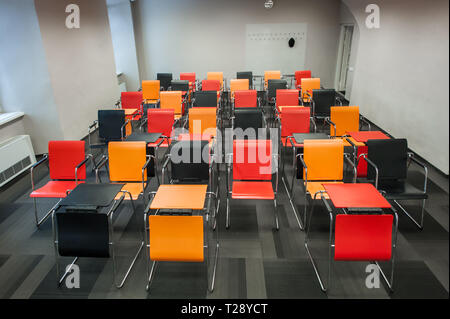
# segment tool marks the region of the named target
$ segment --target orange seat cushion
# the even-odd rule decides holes
[[[336,134],[335,134],[333,125],[330,125],[330,136],[345,136],[348,132],[352,132],[359,131],[359,106],[332,106],[330,109],[330,119],[336,126]]]
[[[234,181],[232,187],[232,199],[254,199],[273,200],[274,196],[273,187],[271,182],[247,181]]]
[[[50,181],[42,187],[33,191],[30,195],[30,197],[35,198],[65,198],[67,190],[73,190],[76,186],[76,181]],[[81,180],[79,183],[83,183]]]
[[[307,168],[307,175],[308,181],[313,181],[334,180],[338,181],[343,179],[343,164],[344,144],[341,139],[329,139],[325,140],[304,140],[304,158]]]
[[[133,199],[133,200],[137,200],[139,196],[143,191],[143,187],[142,183],[137,182],[135,183],[127,183],[122,187],[121,191],[126,191],[130,193]],[[120,192],[116,195],[115,200],[117,200],[121,197],[123,193],[121,192]],[[127,200],[129,200],[129,196],[130,195],[126,194],[124,199]]]
[[[309,182],[309,180],[306,187],[306,191],[310,194],[311,198],[313,198],[313,200],[316,193],[316,192],[321,191],[325,191],[325,188],[323,187],[323,183],[325,183],[325,182]],[[328,193],[327,195],[326,193],[322,195],[321,194],[317,196],[317,199],[321,199],[323,197],[322,196],[327,199],[329,199]],[[326,182],[328,185],[329,184],[344,184],[341,182]]]
[[[165,216],[151,215],[149,219],[150,259],[156,261],[173,261],[196,262],[202,262],[204,258],[203,220],[203,216]]]

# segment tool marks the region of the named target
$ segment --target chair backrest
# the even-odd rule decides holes
[[[75,168],[79,163],[85,159],[85,141],[49,141],[48,146],[49,167],[50,179],[73,180],[75,179]],[[78,179],[86,179],[86,165],[84,165],[77,171]]]
[[[264,123],[262,110],[258,108],[237,108],[234,113],[235,115],[234,124],[234,128],[240,128],[244,131],[249,128],[253,128],[257,134],[259,128],[264,128]]]
[[[204,237],[203,228],[204,230],[203,216],[171,216],[151,215],[149,218],[149,231],[150,253],[150,259],[154,261],[197,262],[202,262],[204,259]]]
[[[307,179],[310,181],[314,180],[331,181],[339,181],[343,179],[343,168],[344,144],[341,139],[331,139],[327,140],[304,140],[304,160],[307,167]]]
[[[172,80],[171,83],[171,90],[173,91],[177,91],[188,92],[189,90],[189,81],[187,80]]]
[[[392,255],[392,243],[393,221],[393,215],[389,214],[378,215],[352,214],[339,214],[336,216],[335,229],[335,260],[364,261],[383,261],[390,260]]]
[[[313,89],[312,91],[314,104],[315,116],[324,117],[330,117],[330,110],[331,106],[336,106],[336,93],[335,89]]]
[[[109,257],[110,245],[109,230],[108,215],[101,213],[94,213],[90,211],[77,212],[57,211],[56,216],[58,248],[59,256],[82,257]]]
[[[293,89],[280,89],[276,90],[276,105],[279,106],[295,106],[299,105],[299,90]]]
[[[231,97],[234,98],[234,92],[238,90],[249,90],[249,83],[248,79],[234,79],[230,80],[230,89]]]
[[[142,141],[125,142],[110,142],[108,146],[109,162],[109,169],[110,181],[125,182],[138,182],[142,181],[142,168],[146,162],[146,143]],[[144,170],[144,181],[147,177],[147,173]]]
[[[236,108],[247,107],[253,107],[253,108],[257,107],[257,91],[255,90],[244,90],[242,91],[235,91],[234,99],[234,105]]]
[[[273,79],[269,79],[268,82],[268,98],[271,99],[276,97],[276,91],[282,89],[286,89],[287,87],[287,81],[285,80]]]
[[[283,137],[292,136],[293,133],[310,133],[310,116],[311,116],[309,107],[297,107],[295,108],[288,108],[284,110],[281,114],[281,136]]]
[[[312,76],[312,74],[310,70],[298,70],[300,71],[295,71],[295,73],[296,87],[302,86],[301,85],[301,79],[304,78],[311,78]]]
[[[217,109],[214,107],[192,107],[189,111],[189,132],[192,134],[197,134],[210,133],[215,135],[216,127],[216,122],[217,120],[216,115]]]
[[[335,130],[333,125],[330,125],[330,136],[343,136],[350,132],[355,132],[359,131],[359,106],[333,106],[330,110],[330,119],[336,126],[336,135]]]
[[[98,110],[98,117],[99,137],[107,141],[114,140],[122,140],[122,134],[121,129],[125,122],[125,112],[122,108],[122,110]]]
[[[381,139],[379,140],[368,140],[366,144],[368,148],[368,157],[377,167],[379,171],[379,181],[400,180],[405,180],[407,177],[408,147],[406,139]],[[367,174],[368,179],[372,180],[375,179],[375,171],[370,164],[368,165]]]
[[[136,92],[121,92],[121,107],[124,109],[141,109],[141,107],[143,99],[143,93],[140,91]]]
[[[311,97],[313,96],[313,90],[321,88],[320,83],[320,78],[302,78],[301,81],[302,97],[305,101],[309,102]]]
[[[281,71],[277,70],[273,71],[265,71],[264,74],[264,81],[266,87],[267,85],[269,80],[277,80],[281,79]]]
[[[193,105],[195,107],[217,107],[218,99],[217,95],[217,91],[208,91],[202,90],[204,91],[199,91],[195,92],[195,99]]]
[[[223,87],[223,72],[207,72],[207,80],[218,80],[220,83],[220,91]]]
[[[146,100],[158,100],[160,97],[160,81],[158,80],[144,80],[146,81],[142,81],[142,91],[143,99]]]
[[[160,93],[160,108],[163,109],[173,109],[175,114],[177,115],[181,115],[182,113],[182,92],[180,91],[164,91]]]
[[[147,131],[150,133],[162,133],[164,136],[171,137],[171,135],[174,123],[174,109],[149,109],[148,112],[148,122],[147,120],[148,126]]]
[[[236,77],[238,79],[248,79],[249,81],[249,86],[250,88],[253,87],[253,75],[251,71],[244,71],[242,72],[237,72]]]
[[[197,140],[191,139],[189,140],[182,140],[173,142],[170,148],[171,158],[170,156],[171,164],[171,178],[180,182],[199,181],[205,181],[209,180],[209,140]]]
[[[192,73],[180,73],[180,80],[188,80],[191,86],[194,86],[196,81],[196,73],[194,72],[190,72]]]
[[[216,92],[221,90],[221,82],[218,80],[211,80],[207,79],[209,80],[202,80],[202,91],[216,91]]]
[[[171,83],[173,76],[172,78],[172,73],[157,73],[157,80],[159,80],[162,88],[165,90],[168,90],[169,86],[170,88]]]
[[[260,139],[256,140],[233,140],[233,180],[271,180],[272,176],[272,144],[271,140],[265,140]]]

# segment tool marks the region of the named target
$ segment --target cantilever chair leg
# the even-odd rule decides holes
[[[35,222],[37,227],[39,228],[41,224],[45,222],[52,214],[52,212],[56,209],[63,198],[60,198],[56,204],[40,219],[39,219],[38,215],[36,198],[34,196],[33,198],[34,210],[35,218]]]
[[[425,209],[426,199],[423,199],[422,202],[421,212],[420,217],[420,221],[417,221],[397,200],[393,200],[393,201],[412,222],[421,230],[423,229],[424,217]]]
[[[208,213],[206,216],[206,236],[205,234],[206,240],[206,245],[204,245],[204,248],[206,248],[206,252],[205,256],[206,260],[207,276],[207,280],[208,290],[211,294],[213,292],[215,284],[215,280],[218,260],[219,244],[219,231],[217,230],[213,233],[215,233],[215,249],[214,262],[211,276],[208,274],[209,270],[209,255],[210,245],[208,241],[208,224],[210,220],[209,215]],[[215,218],[211,218],[211,222],[215,225]]]
[[[275,196],[274,201],[274,211],[275,223],[276,229],[278,232],[279,228],[279,221],[278,216],[277,201]]]

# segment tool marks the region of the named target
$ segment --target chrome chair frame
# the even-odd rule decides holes
[[[123,193],[121,197],[113,202],[107,214],[108,218],[109,241],[110,255],[112,257],[113,269],[113,279],[115,287],[118,289],[122,288],[138,257],[144,245],[145,239],[140,227],[140,231],[142,239],[137,252],[134,257],[123,278],[118,284],[117,279],[117,266],[115,250],[113,217],[116,211],[124,200],[126,194],[128,194],[130,198],[134,216],[135,212],[135,206],[133,201],[132,196],[129,192],[125,191],[119,191]],[[80,258],[76,256],[68,268],[67,266],[65,273],[60,278],[60,269],[58,259],[59,259],[58,242],[58,230],[56,224],[56,216],[55,216],[57,207],[52,210],[52,230],[55,258],[57,281],[58,288],[62,283],[67,275],[69,274],[71,269],[76,262]]]
[[[332,251],[335,246],[333,242],[333,225],[334,221],[333,210],[327,200],[322,194],[326,193],[326,191],[319,191],[314,194],[314,200],[311,206],[309,217],[306,225],[305,238],[304,244],[309,258],[313,266],[315,273],[320,285],[321,290],[326,293],[332,285],[332,274],[331,272],[333,264]],[[327,283],[328,287],[325,286],[317,265],[317,263],[313,257],[310,249],[308,245],[310,241],[309,234],[312,216],[313,214],[315,203],[319,194],[329,214],[330,221],[329,226],[328,254]],[[384,281],[387,285],[390,292],[393,292],[395,262],[397,241],[398,227],[398,215],[395,209],[391,207],[394,217],[394,229],[392,243],[391,268],[390,276],[389,280],[377,261],[371,262],[375,264]],[[348,214],[347,210],[343,209],[343,214]],[[381,211],[381,209],[375,209],[367,211]]]

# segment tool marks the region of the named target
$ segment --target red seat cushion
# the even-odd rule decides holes
[[[271,180],[274,169],[272,166],[272,144],[271,140],[234,140],[233,145],[233,180]]]
[[[335,260],[368,261],[375,261],[390,260],[392,253],[392,237],[393,215],[351,215],[341,214],[336,216],[335,229]]]
[[[73,190],[76,186],[76,181],[49,181],[46,185],[34,191],[30,194],[30,197],[35,198],[65,198],[67,190]],[[79,183],[83,183],[83,181],[79,181]]]
[[[220,91],[221,89],[221,84],[219,80],[203,80],[202,83],[202,91]]]
[[[299,105],[299,99],[300,93],[299,95],[299,90],[285,89],[279,89],[277,90],[276,91],[276,105],[279,106],[295,106]]]
[[[174,109],[148,109],[148,114],[147,131],[150,133],[162,133],[162,135],[169,137],[171,136],[175,118]]]
[[[271,182],[248,181],[234,181],[232,188],[232,199],[259,199],[274,200],[274,194],[272,184]]]
[[[285,108],[281,114],[281,136],[284,137],[291,136],[295,133],[310,133],[310,107],[300,107],[298,108]]]
[[[121,105],[123,109],[137,109],[141,110],[141,105],[143,100],[143,96],[141,91],[137,91],[139,92],[121,92]]]
[[[48,147],[49,151],[49,159],[50,179],[61,179],[68,180],[70,179],[75,180],[75,168],[79,163],[85,159],[85,141],[49,141]],[[78,179],[86,179],[86,165],[84,165],[78,169]]]
[[[257,91],[255,90],[237,90],[239,91],[235,91],[234,95],[235,101],[235,106],[236,108],[243,107],[257,107]]]

